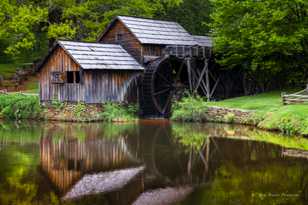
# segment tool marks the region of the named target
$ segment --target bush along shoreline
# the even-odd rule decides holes
[[[135,121],[137,118],[137,110],[136,106],[132,105],[120,104],[114,103],[110,103],[95,105],[87,105],[81,102],[76,104],[59,102],[60,101],[53,101],[45,105],[41,105],[38,96],[20,94],[19,92],[15,94],[0,94],[0,118],[4,119],[15,120],[29,119],[34,120],[66,121],[69,122],[90,122],[99,121],[120,122],[124,122]]]

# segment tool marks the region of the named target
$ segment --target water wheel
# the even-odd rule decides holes
[[[142,101],[141,105],[142,115],[146,117],[161,117],[166,118],[170,117],[171,111],[171,107],[173,99],[176,93],[186,88],[186,84],[183,80],[183,71],[187,71],[183,68],[185,64],[174,59],[164,57],[155,60],[149,63],[145,71],[143,80],[142,85]]]

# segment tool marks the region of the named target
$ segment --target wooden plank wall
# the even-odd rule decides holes
[[[66,84],[68,83],[60,84],[55,84],[51,83],[51,72],[56,71],[64,72],[67,71],[80,71],[79,65],[74,62],[70,57],[63,49],[59,47],[53,53],[46,64],[43,67],[40,72],[40,97],[41,101],[49,101],[53,100],[66,101],[73,102],[84,101],[84,87],[82,83],[78,84]]]
[[[136,102],[138,93],[137,84],[137,78],[141,71],[128,71],[110,70],[106,71],[102,70],[97,70],[93,71],[84,71],[85,95],[85,103],[101,103],[109,101],[116,102]]]
[[[122,45],[124,49],[134,57],[138,62],[142,62],[142,46],[140,42],[137,39],[125,26],[122,22],[118,21],[115,22],[115,23],[105,35],[100,40],[100,42],[105,43],[114,44],[118,44]],[[116,35],[117,33],[121,33],[123,37],[122,36],[122,41],[120,42],[116,40]]]
[[[164,46],[158,45],[143,45],[142,52],[142,56],[161,56],[163,55],[163,51],[162,53]]]

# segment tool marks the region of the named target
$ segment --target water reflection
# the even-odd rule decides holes
[[[0,128],[0,158],[1,162],[0,173],[0,204],[114,204],[118,205],[131,204],[139,205],[172,204],[272,204],[277,202],[287,204],[305,204],[308,200],[308,175],[307,152],[303,151],[291,152],[290,148],[306,148],[306,141],[301,141],[299,145],[293,141],[280,140],[283,146],[265,142],[261,136],[269,135],[268,133],[255,130],[251,127],[233,126],[214,124],[172,124],[168,122],[144,121],[137,124],[106,124],[98,123],[82,124],[52,123],[39,125],[31,123],[18,127],[13,124],[3,124]],[[266,138],[277,144],[281,136],[274,135]]]

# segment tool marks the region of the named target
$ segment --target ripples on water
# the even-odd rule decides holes
[[[93,123],[88,124],[50,123],[39,124],[30,122],[16,123],[8,123],[2,122],[0,128],[0,205],[28,205],[32,204],[41,205],[74,204],[127,205],[150,205],[173,204],[179,205],[218,204],[308,204],[308,153],[303,150],[308,150],[308,140],[283,137],[278,135],[256,130],[249,127],[214,124],[172,124],[166,121],[143,121],[138,124],[119,124]]]

